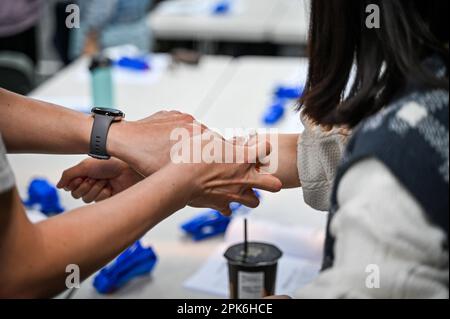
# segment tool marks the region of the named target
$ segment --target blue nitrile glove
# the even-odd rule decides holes
[[[299,86],[291,86],[293,87],[287,86],[278,86],[275,90],[274,94],[276,98],[281,99],[298,99],[302,96],[303,92],[303,87]]]
[[[61,206],[58,194],[57,188],[45,179],[41,178],[37,178],[32,180],[28,188],[28,199],[24,201],[24,205],[28,208],[32,208],[37,206],[40,211],[46,215],[58,214],[64,211],[64,208]]]
[[[210,210],[199,214],[181,225],[182,230],[192,237],[194,241],[198,241],[219,235],[225,233],[226,230],[230,222],[232,217],[223,216],[219,211],[214,210]],[[230,209],[234,215],[244,210],[244,205],[237,203],[230,203]],[[260,199],[260,194],[258,191],[254,190],[256,196]]]
[[[285,103],[287,103],[283,100],[277,100],[279,101],[275,101],[272,105],[270,105],[266,111],[266,112],[263,117],[263,122],[267,125],[272,125],[277,123],[284,116],[285,110]]]
[[[132,279],[136,277],[149,274],[153,269],[157,261],[157,257],[151,247],[144,248],[138,240],[137,242],[126,250],[110,265],[100,270],[100,272],[95,276],[93,285],[98,292],[102,294],[105,294],[113,292],[119,289]]]
[[[187,233],[192,236],[195,241],[199,241],[208,238],[224,233],[231,219],[230,217],[224,216],[218,211],[210,210],[205,212],[198,215],[192,219],[181,225],[181,228]]]
[[[140,71],[146,71],[150,69],[150,67],[148,63],[145,58],[136,58],[124,57],[115,62],[117,66],[129,69]]]
[[[215,15],[224,15],[229,13],[231,8],[231,4],[229,0],[224,0],[220,1],[214,5],[212,12]]]

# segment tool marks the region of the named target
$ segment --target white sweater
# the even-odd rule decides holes
[[[449,282],[449,260],[448,251],[443,248],[447,240],[446,234],[439,228],[431,224],[422,208],[417,202],[382,163],[374,159],[366,159],[351,167],[341,180],[338,190],[339,209],[332,221],[331,232],[336,239],[335,246],[335,259],[333,267],[321,273],[315,281],[308,286],[298,291],[296,297],[301,298],[449,298],[448,286]],[[339,132],[324,133],[319,131],[312,132],[310,127],[306,126],[305,134],[301,137],[298,149],[298,158],[299,174],[307,203],[317,209],[324,210],[328,208],[329,190],[333,180],[337,161],[336,157],[340,157],[338,150],[343,150],[346,138],[339,136]]]

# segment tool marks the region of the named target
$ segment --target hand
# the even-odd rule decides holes
[[[214,137],[212,141],[208,138],[204,139],[204,135],[192,137],[190,144],[202,143],[202,153],[206,148],[208,143],[208,149],[223,150],[214,156],[214,162],[210,164],[205,163],[204,157],[201,163],[181,164],[186,166],[185,171],[192,174],[193,192],[189,205],[195,207],[208,207],[219,211],[226,216],[232,215],[228,204],[232,202],[237,202],[252,208],[259,206],[259,200],[253,192],[253,188],[274,192],[278,192],[282,186],[281,182],[275,177],[268,174],[264,174],[259,171],[259,167],[261,160],[270,154],[270,146],[267,142],[251,145],[239,145],[229,141],[226,141],[216,135],[209,135]],[[239,160],[237,154],[242,154]]]
[[[127,164],[115,158],[106,161],[93,159],[86,159],[75,166],[64,171],[63,175],[57,185],[58,188],[63,188],[67,191],[71,191],[73,197],[77,199],[82,198],[85,203],[90,203],[94,201],[101,201],[117,194],[141,181],[143,177],[135,171]]]
[[[177,141],[171,141],[171,133],[176,129],[186,130],[191,136],[195,134],[201,134],[206,128],[200,124],[190,115],[175,111],[168,112],[162,111],[142,120],[134,122],[129,122],[123,121],[112,125],[108,137],[108,143],[107,148],[109,153],[113,156],[122,160],[144,176],[149,176],[163,167],[170,161],[170,150]]]

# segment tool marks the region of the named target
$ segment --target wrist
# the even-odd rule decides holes
[[[123,120],[111,123],[110,129],[109,129],[106,141],[106,145],[107,153],[111,156],[122,160],[123,161],[128,163],[126,156],[127,155],[126,144],[127,139],[126,134],[127,129],[130,124],[130,122]]]
[[[123,120],[119,122],[112,123],[108,135],[106,145],[106,150],[109,155],[117,158],[125,162],[131,167],[144,176],[148,176],[153,174],[167,164],[168,160],[161,155],[161,152],[165,152],[164,147],[163,149],[149,145],[157,132],[150,130],[138,122],[128,122]]]
[[[92,116],[88,116],[80,113],[80,120],[78,121],[78,125],[74,125],[74,132],[77,137],[78,142],[79,146],[79,152],[76,152],[82,154],[87,154],[89,153],[92,128],[94,121],[93,117]]]
[[[171,162],[164,167],[160,172],[166,177],[168,181],[173,181],[170,184],[177,188],[177,196],[180,200],[182,207],[186,206],[195,196],[200,190],[198,182],[198,177],[195,172],[196,170],[192,169],[191,164],[176,164]]]

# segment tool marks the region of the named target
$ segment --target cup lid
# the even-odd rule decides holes
[[[282,251],[275,246],[270,244],[257,242],[249,242],[247,254],[245,252],[245,244],[241,243],[234,245],[228,248],[223,256],[228,260],[229,263],[242,265],[253,266],[261,266],[273,264],[277,262],[282,255]]]
[[[89,66],[89,70],[92,71],[98,68],[101,68],[110,67],[113,65],[113,61],[107,57],[101,54],[99,54],[92,57],[91,62]]]

